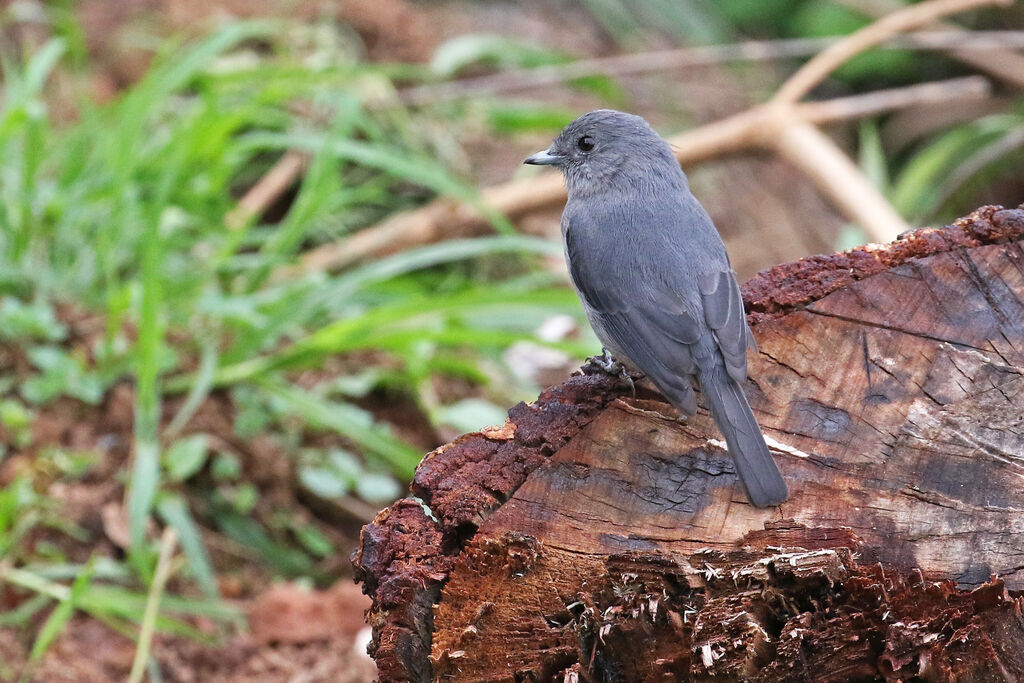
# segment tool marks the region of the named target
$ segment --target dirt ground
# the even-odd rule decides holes
[[[230,681],[289,682],[336,681],[340,683],[361,683],[375,679],[376,668],[365,652],[370,630],[363,624],[363,611],[369,602],[351,581],[341,581],[328,591],[308,591],[288,584],[271,588],[251,603],[249,610],[249,633],[235,637],[223,645],[211,647],[188,639],[159,636],[154,641],[153,652],[160,665],[165,681],[226,683]],[[136,643],[96,620],[82,617],[73,619],[34,672],[32,680],[59,683],[102,683],[124,680],[131,669]],[[0,659],[10,671],[21,671],[26,659],[26,651],[10,631],[0,630]]]
[[[247,617],[248,629],[218,645],[208,646],[183,637],[158,636],[153,647],[166,681],[371,681],[376,669],[364,650],[370,636],[362,615],[370,602],[348,578],[342,578],[327,590],[318,591],[291,584],[272,585],[266,569],[246,560],[232,548],[223,546],[223,537],[207,536],[223,595]],[[79,543],[67,535],[41,528],[24,542],[58,544],[69,561],[85,562],[90,556],[121,556],[127,541],[126,523],[121,518],[123,488],[118,475],[127,469],[132,432],[133,396],[128,385],[116,387],[104,402],[95,408],[70,400],[59,400],[40,412],[34,422],[32,447],[0,465],[0,486],[9,484],[21,469],[33,467],[35,457],[51,445],[103,454],[84,479],[71,485],[53,484],[47,491],[59,506],[63,519],[89,532],[90,543]],[[134,642],[93,618],[77,617],[71,621],[37,667],[31,681],[101,682],[125,680],[136,648]],[[232,406],[224,396],[216,396],[206,401],[193,426],[225,440],[226,447],[240,456],[244,470],[261,491],[259,506],[294,509],[302,506],[287,474],[287,461],[263,440],[242,441],[232,434]],[[320,523],[321,528],[341,550],[335,560],[338,573],[349,576],[348,555],[356,542],[359,519],[340,524]],[[21,672],[32,644],[19,639],[11,629],[0,629],[0,661],[8,672]],[[0,587],[0,613],[15,606],[14,597]],[[217,635],[213,624],[198,623],[199,629],[209,631],[212,643]],[[17,364],[15,359],[5,358],[3,362]]]

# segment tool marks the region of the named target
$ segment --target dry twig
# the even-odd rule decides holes
[[[901,109],[955,100],[959,102],[983,100],[991,96],[992,88],[988,80],[980,76],[970,76],[960,78],[931,82],[899,88],[879,90],[866,94],[805,103],[795,104],[799,118],[815,124],[862,118]]]
[[[128,679],[129,683],[137,683],[141,681],[148,661],[160,605],[166,585],[171,573],[171,565],[177,541],[177,534],[173,528],[167,526],[161,538],[161,544],[156,568],[147,598],[143,619],[131,670]]]
[[[400,213],[373,227],[365,229],[339,242],[324,245],[304,253],[297,269],[280,272],[279,277],[301,272],[339,269],[368,258],[443,239],[477,234],[487,230],[487,220],[469,206],[447,199],[438,199],[418,209]],[[811,123],[819,124],[861,117],[921,104],[986,97],[990,91],[988,83],[983,77],[976,76],[879,91],[826,101],[795,104],[796,116]],[[682,165],[694,164],[758,145],[762,135],[757,126],[764,121],[763,109],[754,109],[739,115],[692,129],[669,139]],[[514,220],[538,211],[549,210],[565,200],[565,191],[560,175],[553,173],[544,173],[530,178],[517,180],[481,190],[481,201]]]
[[[808,62],[784,83],[771,99],[772,104],[795,103],[806,95],[836,69],[856,55],[887,40],[900,33],[910,31],[950,14],[966,11],[978,7],[996,5],[1010,5],[1012,0],[930,0],[916,5],[908,6],[885,16],[823,51]]]
[[[784,125],[775,146],[776,151],[785,159],[798,168],[828,194],[840,209],[848,216],[857,216],[860,225],[873,227],[872,236],[878,241],[891,241],[907,226],[903,219],[883,197],[881,201],[866,199],[878,194],[878,190],[831,138],[807,121],[795,120]]]
[[[569,63],[510,70],[484,76],[412,87],[400,90],[399,99],[407,105],[423,105],[491,94],[506,93],[554,85],[589,76],[628,76],[733,62],[761,62],[789,58],[813,56],[841,41],[844,37],[825,37],[741,42],[737,43],[683,48],[578,60]],[[986,59],[978,52],[1007,52],[1012,48],[1024,48],[1024,31],[999,31],[969,32],[950,29],[892,38],[886,46],[893,49],[946,50],[953,48],[969,52],[980,60]]]
[[[955,24],[946,22],[933,22],[930,26],[936,28],[942,27],[953,35],[959,36],[966,42],[951,45],[947,53],[955,59],[1019,88],[1024,88],[1024,56],[1015,50],[1021,46],[1010,42],[1000,48],[981,54],[972,48],[969,36],[976,35]],[[836,0],[841,4],[861,13],[878,18],[900,9],[903,5],[902,0]]]
[[[245,226],[252,218],[257,217],[267,210],[281,195],[291,187],[305,169],[309,161],[309,156],[306,152],[295,150],[288,150],[271,168],[239,201],[238,205],[226,216],[225,222],[229,230],[237,230]]]

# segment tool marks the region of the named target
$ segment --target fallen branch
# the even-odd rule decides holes
[[[841,41],[843,37],[827,37],[743,42],[720,45],[701,46],[580,60],[571,63],[511,70],[480,77],[407,88],[399,92],[400,102],[412,106],[448,101],[487,94],[505,93],[553,85],[588,76],[626,76],[740,61],[757,62],[813,55]],[[949,25],[950,29],[895,37],[885,46],[892,49],[947,50],[959,58],[963,52],[971,57],[961,60],[982,68],[990,64],[986,57],[977,56],[979,52],[995,53],[997,65],[1012,57],[1019,57],[1021,70],[985,69],[1006,80],[1024,86],[1024,57],[1012,52],[1012,48],[1024,48],[1024,31],[998,31],[968,32]],[[246,194],[225,220],[229,229],[235,230],[262,213],[292,185],[308,164],[308,154],[294,150],[286,153]],[[911,100],[905,105],[880,103],[877,110],[868,105],[862,113],[844,117],[853,118],[914,104],[925,104],[933,100],[925,98],[919,99],[916,91],[908,87],[905,95]],[[322,113],[312,112],[303,106],[300,113],[308,118],[324,118]],[[826,121],[841,117],[826,114],[818,118]],[[939,86],[958,83],[957,79],[939,82]],[[893,91],[883,90],[877,94],[883,98]],[[934,84],[922,84],[919,88],[933,88]],[[833,101],[839,107],[846,98]],[[963,96],[972,97],[972,93],[965,91]],[[859,8],[859,3],[846,3]],[[828,103],[812,103],[809,107]],[[943,93],[937,100],[946,99]]]
[[[958,102],[987,99],[992,91],[990,82],[981,76],[970,76],[960,78],[876,91],[867,94],[796,104],[797,117],[811,123],[822,124],[883,114],[895,110],[947,102],[954,100]]]
[[[951,46],[947,53],[953,58],[1019,88],[1024,88],[1024,55],[1013,50],[1021,46],[1008,43],[1001,49],[995,49],[981,55],[968,44],[959,44]],[[840,3],[856,11],[876,18],[884,16],[901,8],[904,3],[900,0],[836,0]],[[970,41],[971,32],[955,24],[947,22],[934,22],[929,26],[947,30]]]
[[[833,140],[807,121],[791,121],[781,127],[781,133],[774,143],[778,154],[798,168],[828,194],[847,216],[854,217],[859,225],[871,227],[871,234],[878,242],[894,237],[906,229],[907,224],[886,200],[874,201],[869,199],[879,192]]]
[[[804,65],[784,83],[770,100],[774,105],[795,103],[805,96],[840,66],[864,51],[880,44],[900,33],[907,32],[945,16],[979,7],[995,5],[1010,5],[1012,0],[931,0],[901,9],[883,17],[823,51]]]
[[[229,230],[238,230],[245,226],[249,221],[265,212],[276,200],[295,183],[308,164],[309,156],[305,151],[289,150],[271,168],[239,201],[238,205],[224,219]]]
[[[570,63],[510,70],[484,76],[440,83],[415,86],[399,91],[399,100],[405,104],[416,106],[490,94],[507,93],[555,85],[576,79],[594,76],[631,76],[733,62],[760,62],[811,56],[842,41],[844,37],[825,37],[741,42],[729,44],[681,48],[607,57],[577,60]],[[955,30],[943,30],[896,37],[881,47],[888,49],[945,50],[955,48],[972,53],[980,62],[986,58],[978,52],[1007,52],[1011,48],[1024,48],[1024,31],[997,31],[971,32]]]
[[[300,272],[337,270],[367,259],[438,240],[479,234],[489,229],[487,220],[473,208],[449,199],[438,199],[420,208],[394,215],[382,223],[363,230],[339,242],[324,245],[306,252],[297,266],[281,272],[280,277]],[[923,104],[986,97],[990,91],[988,81],[976,76],[885,90],[827,101],[796,104],[793,109],[797,118],[818,124],[845,120]],[[692,129],[669,139],[682,165],[696,164],[718,156],[767,145],[771,138],[762,131],[768,124],[765,108],[755,108],[744,113]],[[558,174],[546,173],[481,190],[481,201],[514,220],[535,212],[556,209],[565,199],[564,185]]]
[[[887,15],[820,53],[805,64],[781,86],[766,106],[771,121],[775,126],[763,131],[769,136],[762,141],[807,174],[847,215],[859,223],[876,242],[887,242],[911,228],[881,193],[835,145],[805,121],[801,121],[793,110],[793,105],[808,94],[837,68],[865,50],[880,44],[900,33],[918,28],[949,14],[995,4],[1007,5],[1012,0],[931,0],[904,8]]]
[[[805,172],[815,167],[816,159],[804,155],[811,149],[824,149],[820,138],[811,135],[802,127],[808,123],[821,123],[962,96],[955,91],[961,87],[968,96],[988,89],[978,80],[945,82],[877,92],[830,102],[801,104],[796,101],[843,63],[864,50],[892,38],[897,33],[935,20],[945,15],[987,5],[1008,4],[1008,0],[930,0],[897,11],[840,41],[812,60],[787,80],[768,103],[692,130],[669,139],[681,164],[685,165],[748,149],[776,151]],[[487,222],[475,209],[450,199],[438,199],[417,210],[397,214],[338,243],[325,245],[306,253],[297,267],[290,267],[285,273],[338,269],[361,260],[442,239],[477,234],[487,229]],[[810,175],[810,179],[855,221],[859,221],[874,241],[887,242],[910,228],[852,163],[839,163],[834,153],[829,153],[829,169],[842,169],[840,179],[828,178],[821,168]],[[565,191],[559,175],[550,173],[485,189],[481,194],[482,202],[514,220],[536,211],[552,210],[565,200]],[[790,124],[799,127],[787,135],[782,128]],[[861,176],[851,187],[842,180]]]

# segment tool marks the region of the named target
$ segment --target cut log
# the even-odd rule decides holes
[[[743,287],[760,354],[751,355],[747,394],[789,485],[791,498],[779,508],[757,509],[748,504],[717,430],[705,410],[683,424],[655,390],[641,383],[635,399],[616,381],[591,368],[510,411],[506,425],[463,437],[429,454],[419,466],[410,496],[383,511],[365,529],[353,562],[374,604],[368,615],[375,634],[371,648],[383,680],[534,681],[789,680],[1024,681],[1024,506],[1024,208],[986,207],[946,228],[918,231],[895,243],[802,260],[765,271]]]

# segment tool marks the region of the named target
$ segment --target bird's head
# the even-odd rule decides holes
[[[685,183],[685,178],[668,144],[639,116],[613,110],[596,110],[579,117],[563,130],[548,149],[537,153],[524,160],[525,164],[558,166],[565,175],[570,195],[611,189],[616,186],[653,187]]]

